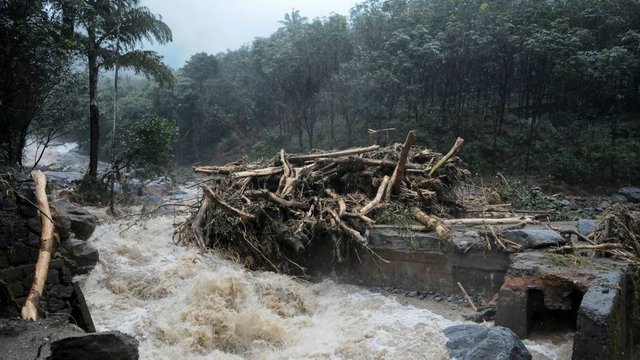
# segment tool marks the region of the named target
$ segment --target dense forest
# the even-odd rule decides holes
[[[147,38],[163,43],[171,40],[171,32],[135,0],[36,1],[2,0],[0,4],[1,73],[0,112],[2,119],[2,163],[19,162],[16,152],[27,138],[50,139],[60,136],[86,143],[92,136],[89,119],[98,120],[92,112],[99,111],[101,133],[92,150],[109,160],[113,129],[116,133],[118,158],[150,165],[153,173],[165,172],[168,166],[223,162],[248,157],[272,156],[281,147],[293,152],[317,148],[342,148],[377,141],[400,141],[409,129],[416,129],[421,143],[441,151],[448,149],[458,135],[466,140],[463,157],[479,173],[535,174],[572,183],[630,182],[640,180],[640,3],[636,0],[522,0],[518,1],[442,0],[367,0],[355,6],[348,17],[339,15],[309,20],[297,11],[285,15],[278,31],[241,48],[218,54],[197,53],[171,76],[156,53],[133,49]],[[79,31],[77,23],[97,31],[97,40],[105,39],[97,56],[102,77],[91,75],[96,66],[86,54],[92,31]],[[151,80],[125,73],[114,88],[114,72],[118,64],[148,76]],[[123,15],[133,9],[142,9],[149,21]],[[391,129],[378,139],[373,139],[368,130]],[[118,100],[115,119],[113,113],[115,88]],[[88,110],[90,88],[94,109]],[[101,4],[103,11],[86,11]]]

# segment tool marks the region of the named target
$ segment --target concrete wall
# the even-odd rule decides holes
[[[505,272],[509,264],[509,254],[495,249],[489,251],[481,247],[473,247],[465,253],[467,244],[463,241],[459,247],[440,239],[433,233],[414,232],[391,226],[376,226],[367,233],[370,248],[389,263],[387,263],[365,253],[352,255],[339,277],[344,281],[360,285],[377,286],[391,286],[420,291],[433,291],[445,294],[460,293],[457,282],[461,282],[467,291],[489,297],[496,293],[502,285]]]
[[[629,265],[619,270],[601,273],[584,297],[578,312],[577,329],[574,341],[573,354],[573,359],[639,359],[640,355],[637,351],[640,334],[640,307],[638,287],[639,280],[637,271]]]

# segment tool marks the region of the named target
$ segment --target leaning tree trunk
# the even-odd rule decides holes
[[[23,319],[37,320],[38,314],[37,310],[48,274],[49,265],[52,254],[54,242],[53,235],[54,225],[52,221],[51,215],[46,193],[46,176],[40,171],[35,171],[31,173],[35,183],[35,190],[38,208],[40,213],[40,218],[42,226],[40,240],[40,249],[34,272],[34,277],[31,289],[25,302],[22,308],[21,313]]]

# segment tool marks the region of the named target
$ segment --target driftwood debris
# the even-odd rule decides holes
[[[250,268],[275,270],[299,275],[306,260],[316,247],[328,246],[333,247],[330,261],[343,262],[348,254],[358,256],[359,251],[376,256],[368,247],[366,231],[376,224],[389,224],[395,220],[410,227],[414,220],[410,210],[415,207],[427,216],[434,218],[449,218],[459,211],[455,186],[468,178],[468,172],[456,155],[462,143],[460,139],[447,156],[415,145],[416,135],[411,130],[403,144],[394,144],[384,147],[377,145],[334,151],[315,151],[309,154],[289,154],[284,149],[272,158],[257,162],[240,161],[220,166],[199,166],[193,170],[211,177],[203,189],[203,201],[199,209],[178,228],[177,234],[181,242],[198,246],[215,246],[232,257],[239,259]],[[446,230],[436,226],[436,231],[448,238]]]
[[[47,277],[54,244],[54,227],[47,198],[46,189],[47,180],[44,174],[40,170],[31,172],[35,185],[35,193],[42,226],[40,240],[40,248],[34,272],[34,279],[30,291],[21,311],[22,319],[37,320],[38,316],[38,308]]]

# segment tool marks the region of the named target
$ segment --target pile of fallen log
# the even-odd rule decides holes
[[[343,262],[350,248],[368,249],[365,232],[375,224],[394,223],[411,224],[417,219],[424,231],[436,231],[446,238],[447,232],[442,219],[458,215],[462,209],[457,200],[455,188],[460,181],[467,179],[469,173],[456,155],[464,141],[458,138],[450,151],[445,155],[414,145],[415,135],[413,131],[408,133],[405,143],[381,147],[377,145],[330,152],[318,151],[306,154],[288,154],[283,150],[273,158],[265,161],[250,162],[245,160],[220,166],[201,166],[193,168],[196,173],[208,175],[207,181],[203,182],[203,196],[197,210],[177,228],[178,241],[202,247],[214,247],[239,260],[251,269],[264,269],[295,274],[305,272],[301,264],[315,243],[332,244],[331,261]]]

